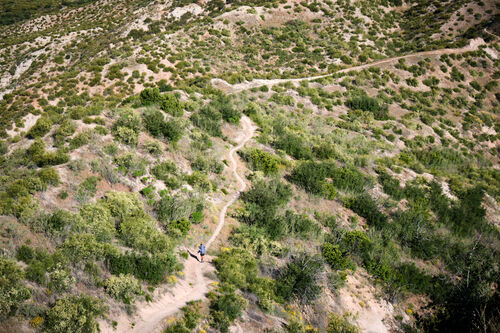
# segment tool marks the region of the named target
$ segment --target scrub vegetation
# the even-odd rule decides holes
[[[183,305],[166,322],[165,332],[247,331],[324,332],[397,331],[420,332],[495,332],[499,331],[500,193],[500,88],[499,5],[492,1],[460,0],[353,0],[319,1],[263,0],[81,1],[0,1],[0,331],[67,332],[98,332],[105,325],[122,329],[115,319],[134,314],[149,302],[154,302],[180,281],[191,284],[184,272],[193,259],[185,250],[208,240],[217,226],[220,207],[236,195],[237,184],[227,152],[238,144],[247,120],[257,127],[256,135],[238,153],[237,171],[249,184],[228,211],[226,224],[208,253],[203,276],[208,298]]]

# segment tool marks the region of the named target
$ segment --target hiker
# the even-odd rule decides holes
[[[199,250],[198,253],[200,253],[201,261],[202,263],[204,259],[204,256],[206,252],[204,244],[200,244]]]

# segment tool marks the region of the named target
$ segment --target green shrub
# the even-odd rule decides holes
[[[47,117],[40,117],[36,122],[28,131],[27,134],[28,137],[33,139],[35,138],[39,138],[45,136],[51,129],[53,124],[51,120]]]
[[[219,111],[221,115],[224,120],[230,123],[238,124],[241,117],[241,113],[237,110],[235,108],[232,102],[230,97],[225,95],[219,95],[208,104],[213,107]]]
[[[212,184],[208,178],[207,174],[202,172],[196,171],[194,171],[194,172],[187,176],[185,178],[188,184],[199,189],[200,189],[205,192],[209,191],[212,187]]]
[[[189,329],[193,330],[198,326],[202,316],[201,314],[201,310],[200,301],[192,301],[187,303],[187,305],[180,309],[183,313],[182,320],[185,326]]]
[[[147,106],[153,104],[157,104],[161,102],[162,100],[162,95],[160,94],[160,90],[157,88],[147,88],[140,92],[140,98],[142,105]]]
[[[403,194],[402,187],[401,189],[399,180],[394,178],[387,173],[387,172],[384,171],[379,173],[378,179],[385,193],[386,193],[393,197],[394,199],[399,200],[402,198]]]
[[[146,165],[148,164],[147,160],[141,158],[131,153],[128,153],[115,157],[114,161],[118,166],[118,171],[126,175],[131,174],[135,177],[138,177],[144,175],[146,171]]]
[[[57,292],[70,292],[73,287],[76,281],[74,277],[71,275],[71,271],[68,269],[63,269],[62,265],[58,265],[55,269],[49,273],[49,281],[48,286],[50,290]]]
[[[264,254],[268,254],[279,257],[285,255],[286,250],[279,242],[270,240],[267,232],[264,228],[260,228],[256,226],[242,225],[231,233],[230,240],[233,245],[247,250],[259,256]]]
[[[285,267],[281,268],[279,276],[276,282],[276,295],[282,300],[289,301],[295,298],[304,303],[308,303],[318,297],[321,291],[321,288],[318,283],[319,275],[323,266],[322,262],[319,258],[311,256],[307,254],[301,254],[293,257],[289,263]]]
[[[162,128],[162,133],[165,138],[169,141],[175,143],[179,141],[181,139],[184,132],[184,123],[180,120],[175,119],[171,119],[171,120],[164,122]]]
[[[67,229],[71,226],[77,226],[82,224],[80,215],[69,211],[63,210],[58,209],[51,214],[47,221],[47,231],[51,234],[55,236]]]
[[[118,275],[121,274],[132,274],[136,277],[154,284],[161,283],[167,273],[171,273],[174,269],[176,263],[176,259],[171,252],[156,255],[140,254],[113,254],[108,257],[107,264],[112,274]]]
[[[158,164],[151,168],[151,172],[157,179],[162,180],[168,180],[172,174],[176,174],[177,170],[177,167],[175,163],[171,161],[166,161]]]
[[[100,179],[94,176],[90,176],[85,179],[78,187],[77,191],[75,195],[75,199],[81,203],[84,202],[88,201],[90,198],[94,197],[97,191],[97,186]]]
[[[346,104],[350,109],[355,110],[369,111],[369,112],[373,113],[375,119],[380,120],[388,120],[388,109],[387,105],[383,105],[377,98],[373,98],[365,95],[360,95],[362,96],[357,96],[347,100]]]
[[[239,317],[247,305],[247,301],[241,296],[237,294],[234,287],[230,285],[225,285],[218,288],[217,292],[210,292],[208,296],[210,300],[210,326],[218,330],[223,333],[229,332],[229,327],[234,320]]]
[[[70,149],[73,150],[78,148],[89,143],[92,136],[92,131],[88,130],[80,133],[73,137],[70,141]]]
[[[345,315],[341,316],[337,314],[330,314],[328,325],[326,329],[326,333],[359,333],[362,331],[358,327],[352,324],[348,321],[348,316]]]
[[[46,273],[46,268],[44,264],[40,261],[36,260],[31,262],[25,271],[25,277],[29,280],[37,283],[44,286],[47,280]]]
[[[98,325],[96,318],[103,315],[107,309],[101,300],[85,295],[78,296],[74,295],[71,295],[57,300],[54,306],[48,310],[44,324],[43,332],[60,333],[74,332],[77,333],[92,333],[98,331]]]
[[[45,149],[45,143],[42,141],[37,139],[27,150],[27,154],[31,161],[41,167],[52,165],[56,165],[63,164],[69,161],[69,155],[66,154],[65,150],[60,149],[55,152],[47,152]]]
[[[136,146],[138,143],[138,133],[134,132],[132,129],[125,127],[117,127],[114,129],[114,133],[115,137],[118,141],[131,146]]]
[[[151,140],[153,141],[149,141],[144,144],[144,148],[146,152],[156,157],[157,157],[161,156],[163,152],[161,144],[157,141],[155,140]]]
[[[159,219],[164,226],[168,226],[170,222],[186,219],[191,219],[194,224],[195,217],[192,216],[202,211],[204,207],[202,198],[195,196],[188,196],[180,194],[177,194],[173,196],[163,196],[155,205],[155,210]]]
[[[149,251],[154,253],[158,253],[170,250],[173,244],[168,237],[157,229],[156,225],[156,221],[152,220],[148,215],[137,217],[125,217],[119,226],[120,238],[124,240],[125,244],[137,249]]]
[[[162,94],[162,99],[160,103],[160,108],[164,111],[170,114],[175,117],[180,117],[184,114],[181,102],[180,101],[175,95],[171,94]]]
[[[261,150],[257,148],[252,148],[240,153],[246,161],[250,163],[250,167],[254,170],[262,171],[267,175],[273,174],[277,173],[281,164],[281,160],[276,156],[270,153]]]
[[[292,156],[297,159],[311,159],[313,156],[312,150],[308,143],[304,139],[297,135],[292,133],[287,133],[281,136],[272,144],[278,149],[284,150],[288,154]]]
[[[119,192],[113,191],[107,191],[105,195],[103,203],[109,210],[112,216],[118,219],[118,221],[122,221],[125,217],[134,216],[141,216],[144,214],[143,205],[136,193]]]
[[[23,301],[29,299],[31,295],[31,291],[23,285],[22,280],[24,277],[22,270],[15,262],[0,255],[0,318],[5,318],[14,314]]]
[[[75,123],[70,119],[64,119],[56,130],[54,134],[54,138],[55,142],[56,145],[60,145],[64,143],[65,138],[66,138],[74,134],[77,128]]]
[[[278,209],[289,201],[292,194],[291,187],[287,184],[282,182],[277,179],[273,179],[269,181],[258,180],[253,183],[250,190],[242,194],[242,198],[246,205],[246,211],[245,215],[241,217],[243,221],[251,225],[255,225],[266,229],[270,238],[274,239],[283,237],[287,233],[288,229],[285,219],[278,216]]]
[[[322,248],[322,252],[323,256],[328,264],[335,270],[342,270],[349,269],[354,270],[355,266],[354,262],[350,259],[347,252],[340,249],[339,245],[334,245],[330,243],[324,243]]]
[[[115,232],[115,224],[112,218],[111,213],[107,206],[101,203],[97,203],[95,204],[89,204],[83,205],[80,209],[80,215],[83,219],[83,229],[88,232],[94,235],[96,240],[100,242],[108,242],[114,238]]]
[[[35,258],[35,252],[33,248],[27,245],[22,245],[17,249],[16,258],[16,259],[24,262],[28,264],[29,263]]]
[[[104,284],[106,291],[110,296],[127,304],[131,304],[134,300],[135,296],[140,295],[143,293],[141,285],[139,281],[131,275],[120,274],[119,276],[112,276],[105,281]]]
[[[42,182],[47,185],[56,186],[59,184],[60,180],[59,174],[57,170],[53,168],[47,167],[41,169],[38,174],[39,177]]]
[[[190,118],[193,124],[194,125],[205,131],[212,136],[216,136],[221,137],[222,135],[221,129],[222,121],[222,116],[218,110],[212,105],[208,104],[202,108],[199,112],[194,113]]]
[[[329,183],[324,179],[328,176],[329,170],[334,166],[331,164],[321,163],[317,163],[312,161],[308,161],[299,163],[293,170],[289,177],[289,180],[294,183],[301,187],[308,192],[314,194],[323,195],[327,196],[328,194],[325,190],[325,184]]]
[[[181,219],[173,221],[168,224],[168,231],[175,231],[180,233],[181,235],[186,236],[191,228],[191,223],[188,219],[184,218]]]
[[[75,234],[70,234],[66,240],[59,247],[63,254],[70,260],[74,263],[93,261],[101,259],[104,257],[106,251],[106,247],[101,243],[97,241],[94,235],[87,233],[73,233]]]
[[[143,114],[143,122],[146,129],[153,137],[158,137],[163,133],[163,129],[165,118],[162,112],[157,109],[153,108],[148,108]]]
[[[315,236],[319,234],[320,230],[316,223],[311,220],[306,214],[297,214],[289,210],[287,210],[285,214],[284,218],[286,222],[288,230],[295,236],[302,239],[308,239]]]
[[[365,218],[368,224],[377,228],[384,228],[388,220],[386,215],[380,212],[375,201],[367,194],[363,194],[356,197],[352,198],[345,203],[346,207],[351,209],[360,216]]]

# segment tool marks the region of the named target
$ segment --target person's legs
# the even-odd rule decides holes
[[[199,255],[201,256],[201,262],[205,261],[204,260],[204,255],[203,254]]]

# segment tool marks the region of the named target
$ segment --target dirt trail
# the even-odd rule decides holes
[[[180,310],[187,302],[204,298],[209,289],[209,285],[212,281],[204,276],[203,274],[214,270],[212,265],[199,263],[192,255],[184,263],[184,278],[177,283],[173,288],[163,295],[156,295],[157,300],[151,303],[141,302],[136,304],[138,310],[134,317],[132,318],[123,313],[117,318],[111,318],[119,323],[115,329],[105,321],[100,321],[100,326],[101,332],[112,333],[131,332],[144,333],[161,332],[163,328],[163,323],[164,319]],[[207,250],[217,237],[224,226],[227,209],[237,200],[241,192],[245,190],[247,185],[241,176],[237,173],[237,162],[235,156],[235,152],[243,147],[254,134],[256,128],[248,117],[245,116],[241,118],[242,130],[239,138],[234,141],[240,142],[229,151],[228,155],[231,165],[232,171],[240,186],[235,190],[230,199],[222,208],[219,215],[219,223],[210,238],[206,243]],[[191,250],[191,253],[195,254],[196,250]],[[207,258],[209,262],[211,258]]]
[[[214,87],[224,91],[227,93],[235,93],[254,88],[260,87],[266,85],[273,85],[288,82],[292,82],[311,81],[317,79],[329,77],[333,74],[350,72],[351,71],[356,71],[397,61],[401,59],[406,59],[427,56],[439,56],[443,54],[461,53],[470,51],[474,51],[478,49],[480,45],[486,44],[482,38],[478,38],[470,41],[469,45],[462,48],[450,49],[444,49],[427,51],[401,56],[385,59],[362,65],[343,69],[331,74],[327,74],[311,77],[288,79],[257,79],[240,83],[234,84],[233,85],[222,79],[216,78],[212,79],[211,82]]]

